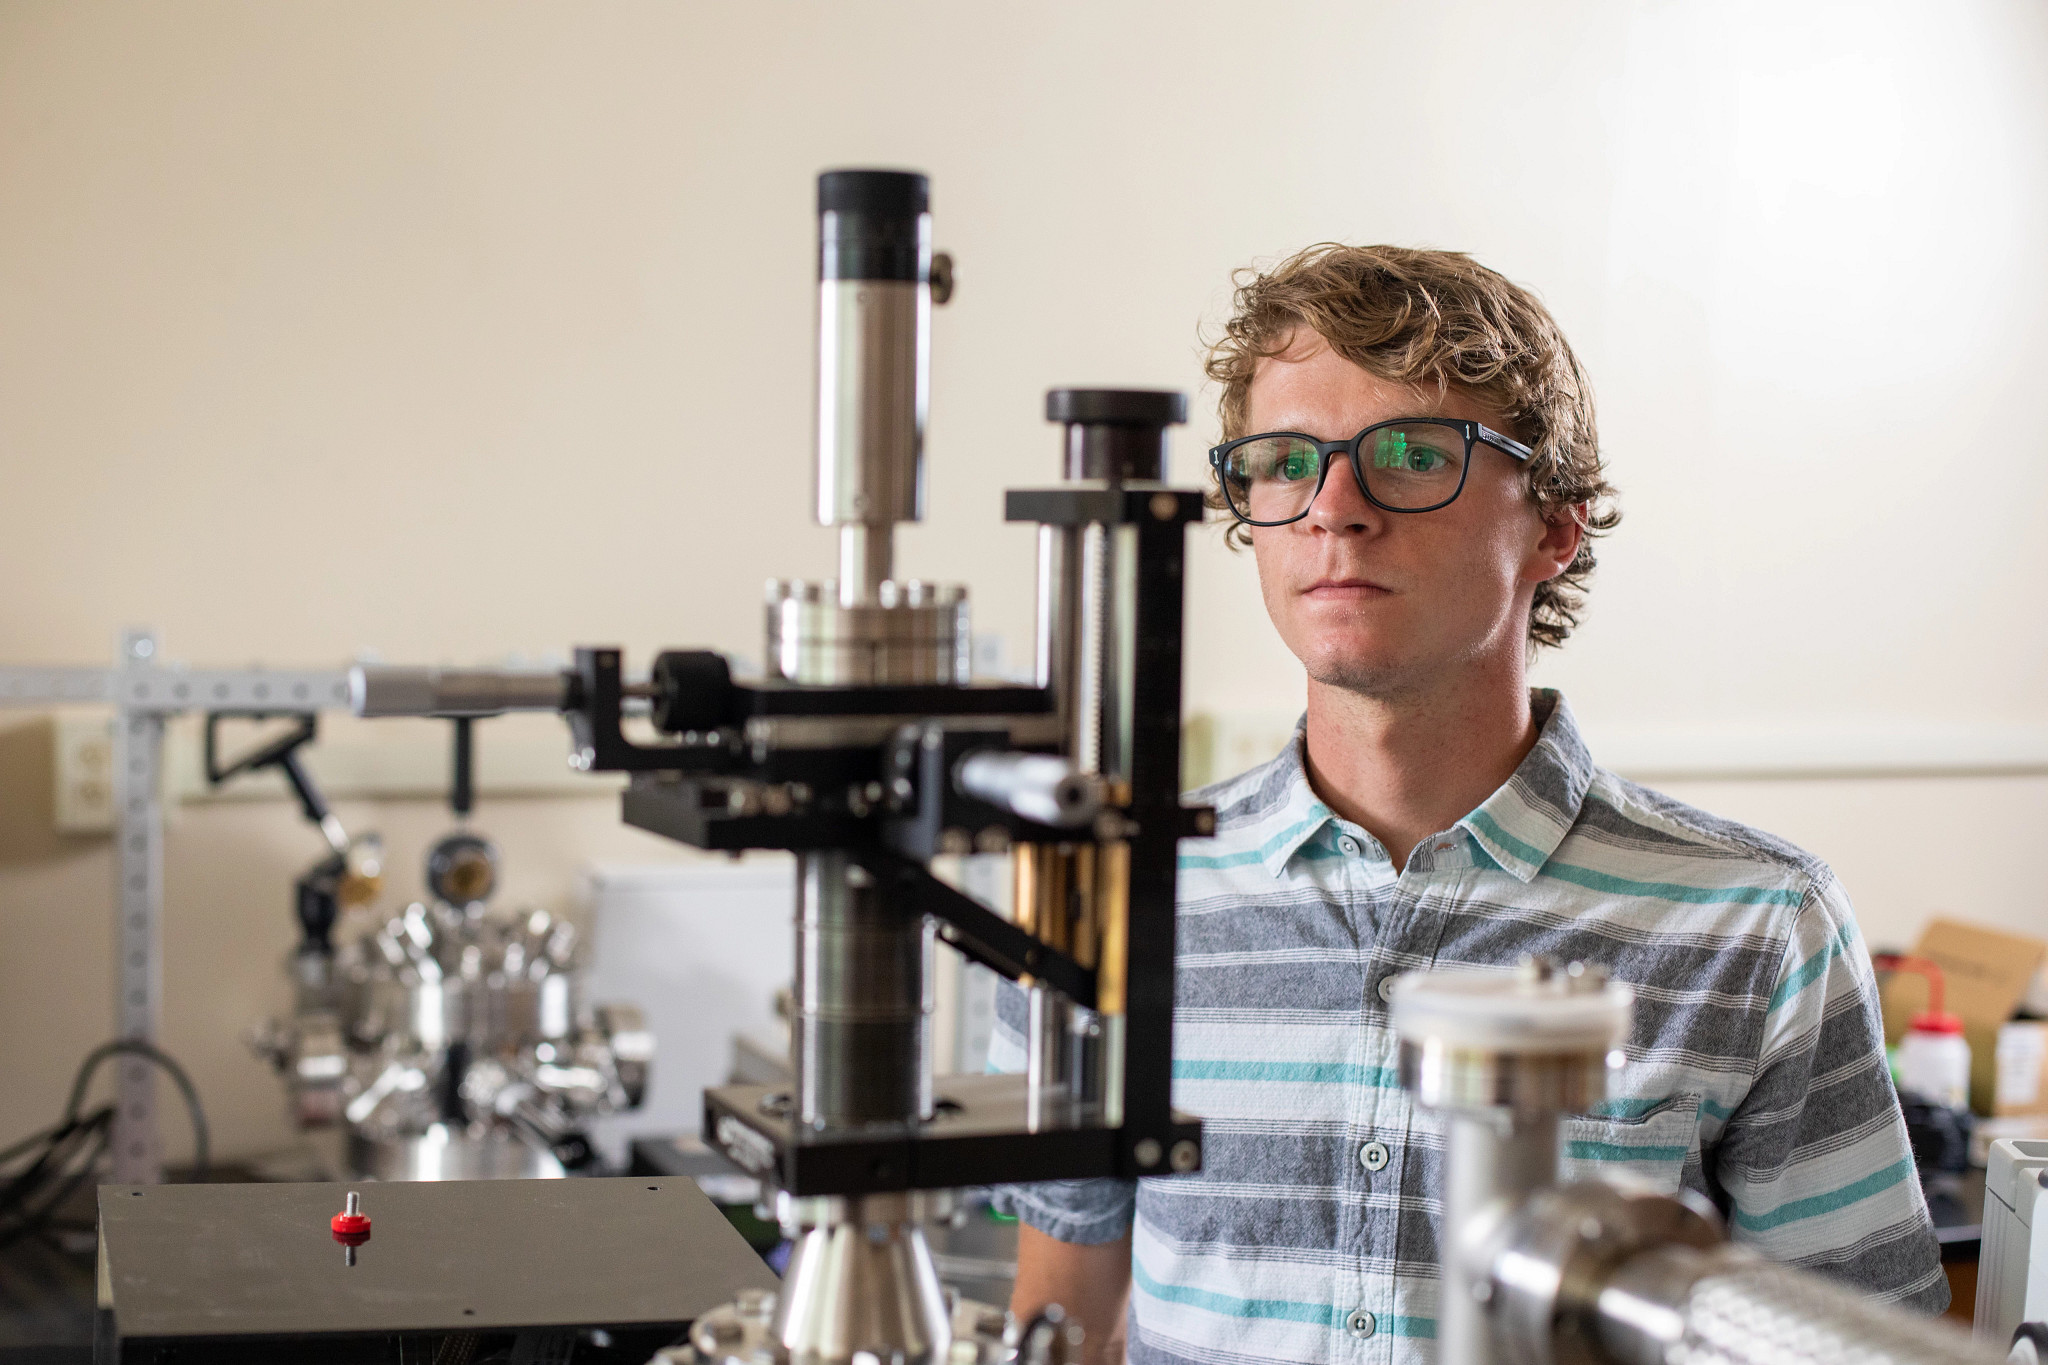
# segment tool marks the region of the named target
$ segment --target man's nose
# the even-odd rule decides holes
[[[1304,520],[1317,529],[1335,533],[1363,531],[1377,524],[1381,512],[1363,495],[1353,462],[1355,457],[1344,451],[1333,455],[1321,486]]]

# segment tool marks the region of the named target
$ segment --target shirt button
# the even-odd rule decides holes
[[[1376,1330],[1376,1319],[1372,1313],[1363,1309],[1355,1309],[1346,1317],[1346,1327],[1351,1336],[1358,1339],[1370,1338]]]
[[[1390,1157],[1389,1148],[1382,1142],[1373,1139],[1362,1145],[1359,1152],[1359,1160],[1364,1169],[1370,1172],[1382,1171],[1388,1164]]]
[[[1351,856],[1358,856],[1361,852],[1361,844],[1354,838],[1347,835],[1340,838],[1338,842],[1340,850],[1345,854]]]
[[[1376,986],[1376,993],[1383,1002],[1391,1002],[1395,982],[1398,974],[1390,973],[1381,977]]]

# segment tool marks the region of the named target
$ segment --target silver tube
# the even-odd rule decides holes
[[[488,716],[510,711],[561,711],[569,704],[570,680],[561,672],[455,669],[358,665],[349,671],[351,710],[361,717],[427,716]]]
[[[859,522],[874,526],[922,519],[924,492],[923,442],[929,390],[929,284],[909,281],[830,278],[820,283],[817,484],[817,520],[825,526]],[[928,253],[929,217],[924,217],[922,233]]]
[[[932,1116],[929,1044],[931,931],[927,922],[893,904],[845,852],[835,850],[800,854],[793,1048],[799,1119],[814,1128],[850,1127],[874,1123],[914,1123]]]
[[[1490,1365],[1489,1338],[1484,1306],[1473,1287],[1488,1278],[1488,1267],[1465,1242],[1488,1231],[1495,1211],[1503,1212],[1521,1197],[1554,1184],[1558,1174],[1558,1115],[1553,1112],[1517,1113],[1507,1110],[1451,1111],[1446,1143],[1443,1244],[1439,1249],[1444,1278],[1438,1311],[1439,1360],[1445,1365]]]
[[[1126,525],[1116,527],[1106,540],[1104,637],[1102,668],[1101,773],[1112,778],[1128,778],[1134,727],[1136,656],[1137,527]]]
[[[955,780],[962,793],[1010,811],[1021,817],[1061,828],[1080,828],[1092,823],[1101,810],[1106,790],[1100,778],[1080,771],[1067,759],[1052,755],[987,751],[977,751],[960,760]]]
[[[1093,522],[1082,529],[1073,678],[1069,711],[1071,727],[1070,754],[1077,768],[1085,773],[1102,772],[1102,741],[1110,611],[1110,547],[1107,527]]]
[[[1102,1124],[1112,1128],[1123,1126],[1124,1071],[1126,1016],[1122,1014],[1106,1014],[1101,1017],[1101,1036],[1099,1048],[1101,1063]]]
[[[1073,1126],[1081,1122],[1096,1121],[1103,1100],[1105,1077],[1105,1033],[1101,1016],[1040,984],[1029,988],[1027,1036],[1027,1129],[1034,1131]]]
[[[846,523],[839,525],[839,604],[849,608],[875,604],[880,600],[884,584],[891,580],[893,573],[893,529],[887,524]]]
[[[1027,1054],[1027,1128],[1036,1131],[1065,1125],[1070,1106],[1067,1102],[1072,1065],[1069,1013],[1073,1007],[1066,999],[1044,985],[1034,985],[1028,989]]]
[[[1078,527],[1040,525],[1037,592],[1036,683],[1051,690],[1062,733],[1072,744],[1076,661],[1080,652],[1082,534]]]
[[[1722,1365],[1993,1365],[2003,1354],[1958,1329],[1873,1300],[1812,1273],[1767,1261],[1741,1248],[1662,1247],[1634,1255],[1608,1276],[1595,1301],[1596,1333],[1601,1355],[1616,1365],[1678,1365],[1682,1362],[1712,1362]]]

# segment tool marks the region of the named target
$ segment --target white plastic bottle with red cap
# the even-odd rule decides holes
[[[1972,1058],[1961,1017],[1943,1010],[1943,980],[1938,966],[1916,958],[1892,958],[1887,965],[1926,976],[1930,984],[1930,1008],[1914,1016],[1896,1052],[1896,1069],[1900,1090],[1916,1092],[1926,1099],[1954,1109],[1967,1109]]]

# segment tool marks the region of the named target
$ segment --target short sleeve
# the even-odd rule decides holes
[[[1930,1313],[1942,1311],[1950,1295],[1886,1059],[1874,976],[1846,896],[1824,868],[1800,905],[1769,999],[1754,1080],[1730,1117],[1712,1162],[1713,1182],[1724,1197],[1734,1237],[1768,1256],[1841,1279],[1881,1298]]]

